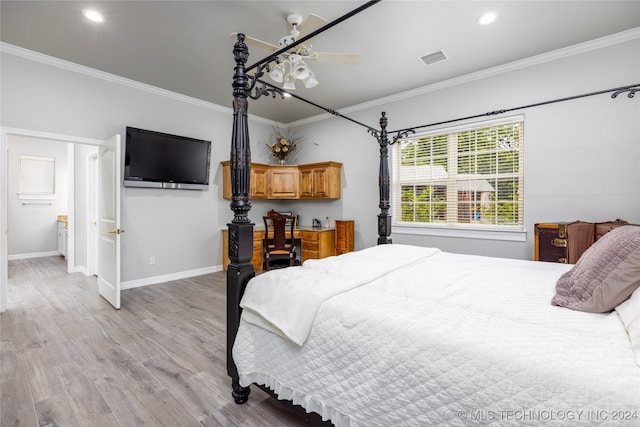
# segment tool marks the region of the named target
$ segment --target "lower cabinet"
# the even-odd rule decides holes
[[[302,263],[308,259],[318,259],[327,257],[335,254],[335,230],[331,228],[326,229],[306,230],[301,230],[302,251],[301,253]]]
[[[65,221],[58,221],[57,225],[58,245],[58,253],[66,258],[67,252],[67,225]]]
[[[308,259],[317,259],[335,255],[335,228],[315,229],[311,227],[300,227],[294,231],[294,238],[300,241],[300,246],[297,250],[302,262]],[[251,261],[256,272],[263,271],[262,246],[262,241],[264,237],[264,229],[254,229],[253,236],[253,255]],[[229,258],[228,243],[228,229],[222,229],[222,259],[223,269],[226,271],[230,262]]]
[[[355,247],[354,240],[354,227],[355,223],[354,220],[335,220],[335,254],[338,255],[354,251]]]

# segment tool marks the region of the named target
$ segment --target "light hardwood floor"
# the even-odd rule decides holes
[[[67,274],[64,261],[60,256],[9,261],[9,309],[0,316],[0,426],[7,426],[303,426],[307,424],[284,409],[265,393],[253,386],[248,404],[236,405],[230,395],[230,381],[225,368],[226,350],[225,273],[222,272],[123,291],[121,310],[115,310],[97,294],[97,280],[79,273]]]

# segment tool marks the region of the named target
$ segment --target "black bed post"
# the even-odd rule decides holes
[[[248,281],[255,276],[255,271],[251,260],[253,252],[253,225],[247,216],[251,206],[249,195],[251,160],[247,116],[247,76],[245,70],[245,65],[248,58],[248,48],[244,42],[245,34],[238,34],[238,40],[235,44],[233,51],[236,64],[232,86],[233,90],[233,124],[230,157],[231,186],[232,194],[230,207],[234,214],[232,222],[228,224],[228,243],[230,263],[227,270],[227,371],[232,379],[232,395],[236,403],[243,403],[247,401],[250,391],[249,387],[240,387],[237,369],[232,356],[232,349],[239,326],[241,310],[239,306],[241,298]]]
[[[381,210],[378,216],[378,239],[377,244],[391,244],[393,240],[389,237],[391,232],[391,215],[389,214],[390,204],[390,182],[388,162],[388,146],[390,145],[386,129],[387,125],[387,120],[386,113],[383,111],[380,120],[380,125],[381,129],[380,133],[377,137],[380,149],[379,184],[379,206]]]

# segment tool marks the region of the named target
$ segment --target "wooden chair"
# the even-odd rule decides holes
[[[265,226],[265,237],[263,240],[263,256],[265,263],[265,270],[270,270],[274,261],[282,259],[288,260],[290,266],[294,266],[296,262],[296,249],[294,237],[294,217],[290,215],[281,214],[271,209],[263,218]]]

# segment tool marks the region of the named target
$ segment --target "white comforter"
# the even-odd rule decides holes
[[[635,362],[628,336],[616,313],[604,314],[583,313],[550,305],[556,279],[571,267],[566,265],[449,254],[440,252],[417,263],[346,292],[339,293],[321,304],[315,316],[309,336],[303,347],[243,320],[233,350],[242,386],[257,383],[267,385],[280,396],[319,414],[339,426],[401,426],[498,424],[503,425],[574,425],[578,423],[636,425],[640,422],[640,369]]]
[[[302,266],[270,271],[255,277],[248,284],[240,305],[244,310],[244,319],[249,322],[287,338],[299,345],[303,345],[309,334],[317,311],[320,305],[329,298],[372,281],[400,268],[425,259],[438,252],[436,248],[421,248],[403,245],[377,246],[360,251],[318,260],[307,260]]]

